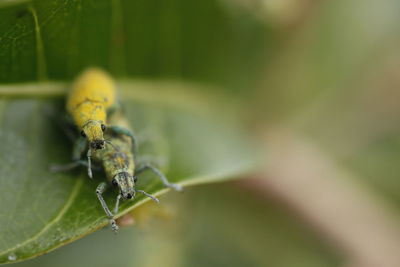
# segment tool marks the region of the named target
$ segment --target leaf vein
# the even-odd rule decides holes
[[[45,80],[47,77],[47,70],[45,57],[43,41],[40,27],[38,18],[37,13],[33,5],[30,5],[29,9],[32,14],[33,20],[34,18],[34,23],[36,42],[36,50],[37,76],[38,80]]]

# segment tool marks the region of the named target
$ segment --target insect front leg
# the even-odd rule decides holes
[[[84,152],[87,146],[87,142],[86,138],[80,137],[74,142],[73,146],[72,157],[73,161],[77,161],[81,159],[82,155]]]
[[[56,172],[60,172],[67,171],[74,169],[80,166],[86,166],[88,169],[88,174],[91,179],[92,177],[92,170],[91,157],[91,153],[90,148],[87,155],[88,159],[87,161],[81,160],[82,155],[85,150],[87,145],[87,141],[83,138],[80,138],[74,143],[72,156],[73,162],[68,164],[62,165],[54,165],[50,167],[50,171]]]
[[[118,232],[118,226],[115,221],[114,216],[109,209],[102,195],[107,189],[108,186],[107,183],[103,182],[99,184],[96,190],[96,193],[101,204],[110,221],[111,226],[113,231],[116,233]]]
[[[92,151],[90,147],[87,152],[87,161],[88,165],[87,166],[87,170],[89,178],[93,178],[92,169],[92,165],[91,163]]]
[[[87,138],[79,137],[74,144],[73,149],[72,157],[75,162],[80,161],[81,158],[83,153],[88,146]],[[93,178],[92,167],[91,159],[92,155],[92,151],[90,147],[89,148],[86,155],[87,157],[87,165],[86,163],[88,175],[91,178]]]
[[[121,194],[118,194],[116,202],[114,209],[114,214],[117,214],[119,209],[119,203],[122,196]]]
[[[166,177],[160,170],[153,166],[149,164],[144,164],[138,168],[135,173],[137,175],[148,169],[158,176],[159,178],[162,182],[165,187],[168,187],[173,189],[177,191],[182,191],[182,186],[178,184],[170,183]]]
[[[88,165],[86,161],[81,160],[77,160],[77,161],[72,162],[68,164],[60,165],[54,165],[50,166],[50,171],[55,172],[62,172],[69,171],[81,166],[86,166]]]

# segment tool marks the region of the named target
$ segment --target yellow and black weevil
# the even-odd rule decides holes
[[[104,148],[107,142],[104,138],[104,133],[107,128],[106,124],[108,115],[118,109],[119,105],[116,95],[116,85],[112,78],[105,72],[97,68],[90,68],[85,71],[76,79],[67,96],[66,108],[83,137],[77,140],[74,146],[73,155],[73,160],[76,161],[80,159],[83,152],[86,149],[88,141],[89,145],[87,152],[88,164],[88,174],[92,179],[91,162],[90,160],[92,152]],[[127,135],[132,139],[133,143],[134,154],[136,154],[136,144],[134,136],[131,132],[121,127],[114,126],[110,126],[114,132],[122,132]]]
[[[99,163],[102,167],[106,175],[108,182],[103,182],[99,184],[96,190],[96,193],[101,204],[110,221],[110,223],[114,232],[118,232],[118,226],[113,215],[118,213],[119,203],[121,198],[126,200],[133,199],[137,193],[143,194],[157,202],[159,202],[157,198],[143,191],[136,188],[137,176],[145,170],[151,170],[162,182],[165,187],[171,188],[177,191],[181,191],[182,187],[178,184],[170,183],[163,173],[151,164],[147,163],[143,163],[139,166],[136,167],[135,160],[132,148],[133,145],[131,137],[123,131],[107,131],[104,136],[109,140],[111,145],[107,145],[105,148],[93,151],[92,157],[95,163]],[[119,191],[113,213],[111,212],[102,195],[111,185],[117,187]],[[86,165],[86,161],[78,160],[62,167],[58,166],[52,169],[55,171],[68,170],[82,165]],[[128,129],[125,127],[117,126],[121,129]]]
[[[103,192],[107,189],[110,184],[118,187],[119,192],[114,210],[115,215],[118,211],[119,203],[120,199],[133,199],[136,193],[141,193],[158,202],[158,199],[150,195],[144,191],[136,188],[137,176],[145,170],[150,170],[157,176],[160,178],[164,186],[174,189],[178,191],[182,190],[181,185],[170,183],[161,171],[150,164],[142,164],[136,168],[135,163],[134,156],[132,152],[132,139],[128,135],[109,131],[106,135],[107,139],[111,140],[113,146],[108,146],[102,150],[98,150],[93,153],[93,159],[97,162],[101,163],[108,179],[109,183],[103,182],[98,185],[96,192],[98,197],[110,221],[112,227],[114,231],[117,231],[118,227],[115,222],[113,214],[110,211],[102,196]]]

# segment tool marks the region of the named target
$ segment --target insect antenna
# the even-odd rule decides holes
[[[106,143],[111,145],[114,149],[114,150],[119,151],[119,148],[114,145],[110,140],[104,140]]]
[[[135,189],[135,192],[137,192],[141,193],[146,196],[150,198],[157,203],[159,203],[159,202],[158,198],[155,197],[149,194],[142,190],[139,190]]]

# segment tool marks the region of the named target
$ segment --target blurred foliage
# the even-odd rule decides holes
[[[273,85],[262,93],[266,94],[267,108],[270,112],[265,113],[270,122],[282,123],[314,140],[318,146],[332,155],[373,191],[380,193],[383,198],[389,198],[399,205],[400,185],[397,178],[400,171],[396,163],[400,155],[398,147],[400,107],[398,103],[400,81],[398,74],[399,49],[400,39],[398,34],[400,19],[400,2],[389,0],[381,2],[352,0],[354,1],[329,1],[316,7],[314,16],[309,19],[290,41],[282,54],[283,61],[279,61],[278,67],[270,72]],[[266,80],[267,87],[271,80]]]

